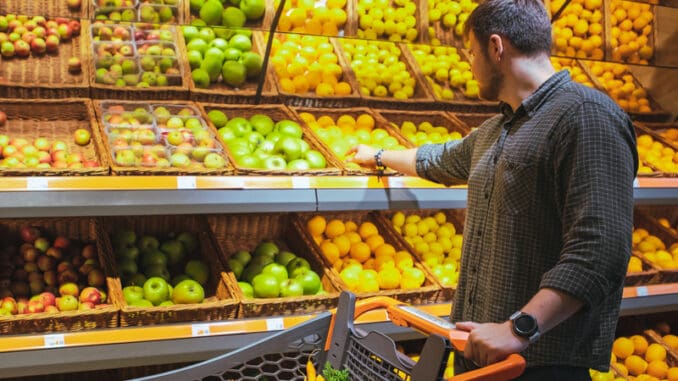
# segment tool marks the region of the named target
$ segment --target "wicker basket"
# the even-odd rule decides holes
[[[669,344],[665,342],[660,334],[656,331],[652,329],[647,329],[643,333],[648,339],[649,343],[656,343],[662,346],[666,349],[667,354],[666,361],[669,367],[674,367],[678,366],[678,351],[672,348]]]
[[[236,104],[252,104],[256,103],[256,94],[258,82],[248,81],[239,89],[235,89],[225,84],[220,80],[216,83],[211,84],[208,89],[197,88],[194,83],[189,72],[188,81],[190,92],[190,98],[195,101],[211,103]],[[278,92],[273,81],[274,73],[270,64],[266,69],[266,73],[260,101],[268,103],[274,103],[278,101]],[[257,31],[252,31],[252,51],[260,54],[263,60],[266,45],[261,32]]]
[[[646,113],[636,112],[627,112],[633,120],[648,122],[664,122],[670,117],[670,113],[666,112],[648,92],[647,97],[650,104],[651,112]],[[583,60],[577,60],[581,66],[592,79],[595,86],[599,90],[609,94],[602,85],[599,78],[592,73],[590,65],[593,63]],[[643,88],[643,87],[633,74],[628,70],[622,74],[625,75],[631,75],[636,88]]]
[[[642,270],[644,270],[640,272],[628,273],[627,271],[624,281],[624,286],[629,287],[652,284],[659,282],[659,270],[651,263],[642,256],[642,253],[636,252],[634,251],[632,255],[640,259],[642,263]]]
[[[57,17],[67,17],[79,19],[85,19],[89,17],[89,4],[92,0],[83,0],[80,9],[74,10],[69,8],[66,1],[42,0],[3,0],[0,4],[0,14],[14,14],[34,16],[41,15],[48,18]]]
[[[290,214],[235,214],[231,215],[212,215],[207,217],[212,233],[215,244],[219,249],[219,254],[224,265],[234,253],[240,250],[254,250],[259,243],[265,241],[273,241],[282,250],[290,250],[300,257],[305,259],[310,263],[311,267],[321,278],[323,289],[327,292],[322,295],[309,295],[293,297],[264,298],[260,299],[244,297],[237,283],[237,279],[232,271],[225,273],[229,280],[228,284],[234,294],[238,296],[241,304],[241,317],[252,317],[297,314],[323,311],[336,307],[339,291],[336,280],[330,269],[324,266],[322,261],[307,244],[301,232],[295,228]]]
[[[113,157],[113,152],[111,146],[111,142],[106,131],[104,123],[102,119],[105,111],[103,108],[105,104],[115,104],[126,105],[133,109],[137,107],[150,106],[154,105],[175,108],[184,106],[198,110],[197,106],[192,102],[187,101],[181,102],[159,101],[151,101],[142,103],[125,101],[104,101],[94,100],[94,108],[97,114],[97,122],[106,152],[106,156],[111,162],[111,171],[113,175],[172,175],[176,176],[183,175],[231,175],[234,171],[226,151],[217,140],[217,149],[222,149],[221,155],[226,161],[226,166],[223,168],[207,168],[202,165],[191,166],[187,168],[169,167],[139,166],[124,166],[118,165]],[[198,115],[207,123],[206,116]]]
[[[665,244],[667,248],[671,247],[673,244],[678,243],[678,236],[658,223],[655,219],[651,217],[640,209],[636,208],[634,211],[634,226],[645,228],[650,234],[658,237]],[[662,269],[657,266],[653,266],[658,270],[660,283],[671,283],[678,282],[678,270],[668,270]]]
[[[666,134],[667,130],[672,129],[678,130],[678,123],[650,123],[636,122],[635,125],[637,129],[649,134],[656,140],[660,141],[664,144],[674,149],[674,150],[678,150],[678,139],[670,139]]]
[[[657,16],[657,7],[655,2],[648,2],[647,5],[653,16],[652,21],[647,25],[651,25],[651,30],[647,36],[647,41],[646,45],[653,48],[654,53],[648,61],[649,65],[654,65],[657,54],[657,33],[658,29]],[[604,7],[605,21],[604,25],[605,29],[604,33],[608,36],[612,36],[612,28],[615,27],[619,28],[620,24],[612,25],[611,16],[614,12],[612,8],[612,0],[603,0]],[[613,52],[620,47],[613,48],[608,39],[605,48],[606,57],[608,61],[626,63],[631,63],[628,59],[621,58]],[[619,19],[617,23],[621,23],[624,19]],[[629,18],[631,22],[635,20]],[[629,2],[628,0],[624,0],[624,2]],[[636,31],[639,35],[641,34]]]
[[[362,114],[369,114],[375,119],[375,128],[381,128],[387,131],[393,137],[397,139],[399,143],[405,147],[410,147],[411,145],[407,139],[396,129],[392,127],[389,123],[371,110],[364,107],[357,107],[341,109],[335,108],[314,108],[292,107],[290,108],[297,116],[299,120],[303,120],[298,116],[302,113],[310,113],[317,119],[322,116],[330,116],[335,122],[342,114],[350,115],[355,118]],[[348,175],[360,175],[364,176],[377,175],[376,169],[360,168],[359,169],[347,167],[342,162],[341,167],[344,173]],[[310,134],[317,143],[319,145],[323,146],[326,152],[330,152],[337,162],[340,162],[326,143],[322,141],[318,135],[307,126]],[[388,168],[383,175],[399,175],[399,173]]]
[[[115,99],[132,100],[136,101],[141,100],[166,100],[170,101],[183,100],[187,100],[189,96],[189,85],[192,81],[191,76],[191,71],[185,53],[187,51],[180,27],[175,30],[176,35],[175,42],[176,62],[179,67],[180,73],[179,77],[180,83],[163,86],[156,86],[144,88],[133,86],[118,86],[105,84],[96,82],[95,53],[92,48],[87,64],[90,68],[89,75],[89,81],[91,89],[91,97],[97,99]],[[139,57],[135,46],[135,59]],[[145,26],[147,24],[137,24],[135,27]]]
[[[75,36],[68,41],[62,41],[56,54],[45,54],[37,56],[31,52],[31,57],[24,59],[20,58],[2,59],[0,66],[0,98],[30,99],[41,98],[49,99],[62,98],[90,98],[89,82],[91,67],[88,63],[90,47],[88,31],[89,31],[89,21],[81,19],[81,32],[79,36]],[[79,57],[82,63],[82,71],[77,74],[70,73],[68,67],[68,60],[72,57]],[[45,1],[31,1],[26,3],[44,3]],[[63,4],[65,8],[65,2],[58,2]]]
[[[404,122],[408,121],[418,125],[423,122],[429,122],[435,126],[441,126],[446,128],[450,132],[456,132],[460,133],[462,137],[467,135],[470,131],[463,123],[449,116],[449,114],[439,111],[406,111],[384,110],[375,110],[373,111],[390,123],[396,129],[402,134],[401,127]],[[408,140],[409,145],[408,147],[412,148],[416,147],[414,143]]]
[[[109,162],[104,143],[98,129],[92,104],[89,99],[73,99],[51,100],[34,99],[30,100],[0,99],[0,109],[8,115],[8,122],[2,129],[3,133],[13,137],[20,137],[30,140],[38,137],[42,137],[52,140],[60,140],[67,144],[70,153],[80,153],[84,160],[95,160],[99,166],[78,168],[51,168],[47,169],[33,168],[0,168],[0,175],[9,176],[56,176],[79,175],[107,175],[109,171]],[[91,131],[91,142],[85,146],[79,146],[74,141],[73,132],[81,128]]]
[[[329,152],[325,146],[316,141],[309,129],[308,129],[301,124],[303,132],[303,139],[309,144],[310,148],[318,151],[325,157],[326,161],[327,167],[322,169],[296,170],[273,170],[241,167],[226,147],[226,152],[237,173],[239,174],[260,175],[284,175],[288,176],[305,175],[341,175],[343,167],[339,161]],[[207,115],[208,112],[215,109],[221,110],[230,118],[237,116],[249,119],[252,116],[259,113],[267,115],[275,121],[286,119],[298,121],[294,114],[284,106],[280,105],[257,105],[253,106],[235,105],[227,105],[204,103],[200,103],[199,106],[201,108],[203,115]],[[209,125],[214,131],[217,136],[219,135],[216,128],[211,121],[208,120]]]
[[[404,63],[409,74],[416,81],[413,96],[407,99],[397,99],[391,96],[383,97],[367,96],[361,93],[361,105],[371,107],[379,107],[392,108],[404,110],[418,110],[422,108],[429,108],[434,107],[434,101],[432,95],[429,93],[424,84],[424,80],[416,68],[415,63],[410,61],[407,56],[401,53],[400,57],[400,61]],[[335,45],[335,50],[338,55],[345,56],[342,41],[350,42],[353,40],[344,39],[340,39],[338,44]],[[370,41],[369,44],[394,44],[402,51],[398,44],[382,41]],[[346,60],[350,67],[351,61]]]
[[[206,298],[201,304],[180,304],[169,306],[161,306],[148,308],[128,306],[122,296],[114,301],[120,309],[120,326],[136,326],[195,321],[209,321],[233,319],[238,315],[238,302],[228,288],[223,267],[217,258],[216,252],[208,233],[208,227],[204,217],[192,215],[169,215],[171,216],[104,217],[97,220],[97,230],[104,249],[111,260],[107,262],[107,272],[114,274],[114,281],[119,289],[122,289],[121,280],[113,259],[115,257],[110,237],[112,233],[119,229],[128,229],[136,232],[138,237],[144,234],[149,234],[158,237],[166,236],[169,232],[191,232],[198,238],[200,245],[200,257],[209,267],[211,272],[207,285],[204,287]]]
[[[426,37],[428,36],[427,26],[428,16],[427,4],[426,0],[415,0],[414,2],[416,6],[415,15],[415,28],[417,31],[417,37],[414,42],[424,42]],[[346,10],[348,16],[346,24],[344,27],[344,37],[358,37],[358,30],[361,29],[359,23],[358,5],[358,0],[347,0]],[[387,8],[400,8],[392,0],[388,2]],[[378,40],[387,40],[389,36],[385,34],[375,38]],[[366,39],[370,38],[364,37]]]
[[[428,271],[439,286],[442,291],[439,295],[439,302],[448,302],[453,299],[456,289],[455,287],[447,286],[442,285],[437,277],[433,273],[432,268],[426,264],[422,254],[417,252],[405,239],[405,238],[393,228],[391,220],[395,212],[391,211],[383,211],[376,214],[382,225],[387,226],[393,236],[397,238],[401,245],[405,247],[407,251],[413,254],[422,265]],[[456,229],[456,234],[461,234],[464,225],[465,215],[464,210],[450,209],[445,210],[439,210],[445,214],[447,221],[453,223]],[[438,212],[438,210],[419,210],[410,212],[404,212],[406,216],[416,214],[423,218],[432,216]]]
[[[356,294],[359,299],[367,298],[377,296],[388,296],[409,304],[418,305],[435,302],[439,300],[441,289],[428,270],[419,260],[415,253],[410,250],[404,245],[393,230],[383,225],[380,219],[374,213],[363,211],[354,211],[350,212],[343,212],[323,213],[323,216],[329,221],[333,219],[338,219],[345,222],[350,221],[355,222],[358,226],[362,223],[368,221],[374,223],[386,243],[390,244],[398,251],[402,250],[409,251],[413,256],[414,262],[414,266],[424,272],[426,278],[424,283],[420,288],[414,289],[401,289],[381,290],[377,292],[361,293]],[[310,213],[297,214],[294,223],[297,229],[302,232],[302,236],[306,244],[310,247],[317,257],[321,258],[324,264],[334,274],[334,278],[339,286],[341,291],[349,291],[348,287],[341,278],[338,271],[332,267],[332,264],[322,255],[319,247],[306,228],[306,222],[314,215]]]
[[[339,49],[337,40],[333,38],[328,38],[333,47],[338,59],[338,64],[342,67],[343,71],[342,77],[340,80],[346,82],[350,85],[352,90],[351,94],[347,95],[317,96],[313,90],[303,94],[290,93],[283,90],[275,70],[271,70],[277,88],[282,102],[289,105],[305,107],[349,107],[358,105],[360,102],[359,86],[353,72],[347,62],[343,54],[339,54]]]
[[[81,311],[71,311],[55,313],[41,313],[6,316],[0,316],[0,333],[5,334],[32,334],[55,331],[78,331],[88,329],[118,327],[118,309],[114,302],[123,295],[111,273],[105,268],[106,264],[112,262],[112,258],[103,248],[95,229],[94,219],[88,218],[59,218],[21,219],[14,219],[0,220],[0,231],[6,242],[20,242],[19,231],[22,226],[28,225],[37,227],[44,232],[46,237],[64,236],[70,239],[75,239],[90,242],[96,242],[98,262],[102,264],[106,280],[107,304],[103,304],[94,309]]]
[[[637,136],[648,135],[656,142],[660,143],[667,148],[673,147],[673,144],[662,136],[652,130],[646,128],[642,125],[634,122],[634,128]],[[665,172],[658,168],[654,165],[641,159],[642,164],[647,167],[652,169],[654,171],[651,173],[638,173],[637,176],[642,177],[678,177],[678,172]]]
[[[422,73],[421,68],[412,51],[412,45],[406,44],[400,44],[401,50],[408,60],[416,69],[422,79],[422,84],[435,101],[434,105],[435,109],[440,109],[444,107],[445,111],[466,112],[489,112],[498,108],[497,102],[490,102],[477,99],[466,98],[463,93],[459,88],[452,88],[449,83],[442,84],[443,87],[454,91],[454,99],[450,100],[441,98],[436,95],[433,85],[430,81],[436,81],[436,80]],[[458,53],[466,63],[468,61],[468,57],[463,49],[458,49]]]

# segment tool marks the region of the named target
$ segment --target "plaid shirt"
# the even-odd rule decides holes
[[[523,352],[529,366],[556,365],[579,366],[607,370],[617,321],[627,263],[630,256],[633,215],[633,180],[638,166],[634,129],[627,115],[605,95],[571,81],[568,71],[561,71],[550,78],[513,113],[508,105],[502,103],[502,114],[492,117],[462,140],[438,145],[425,145],[418,149],[416,166],[419,176],[444,184],[468,183],[468,196],[460,277],[452,312],[452,321],[502,322],[526,304],[540,288],[558,289],[574,296],[585,304],[583,309],[547,333]]]

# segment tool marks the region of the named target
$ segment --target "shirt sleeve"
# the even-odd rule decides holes
[[[556,202],[561,214],[563,240],[560,258],[556,265],[542,277],[541,287],[555,288],[566,292],[581,300],[588,307],[600,305],[608,295],[619,290],[622,285],[631,251],[631,235],[633,227],[633,182],[637,167],[637,152],[633,127],[628,117],[615,106],[606,103],[584,102],[568,112],[561,125],[564,132],[556,146],[553,161],[556,177]]]
[[[439,144],[428,144],[420,146],[417,151],[416,160],[416,169],[418,176],[428,180],[447,185],[460,184],[466,183],[469,176],[472,158],[473,149],[479,129],[478,128],[462,139]]]

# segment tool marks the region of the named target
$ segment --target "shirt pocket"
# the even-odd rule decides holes
[[[527,216],[533,213],[536,188],[537,175],[536,164],[518,160],[507,155],[502,155],[498,161],[495,174],[494,199],[497,210],[502,213],[514,216]]]

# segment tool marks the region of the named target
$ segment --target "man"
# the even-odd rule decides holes
[[[520,380],[590,380],[588,369],[608,370],[625,273],[630,254],[633,206],[633,181],[637,168],[637,154],[633,127],[626,114],[602,93],[572,82],[567,71],[555,73],[550,61],[551,26],[546,12],[540,0],[487,0],[477,7],[466,22],[466,35],[472,56],[472,70],[479,83],[481,98],[501,101],[501,114],[491,118],[462,140],[405,151],[377,151],[367,145],[351,149],[354,162],[369,166],[382,164],[409,175],[417,175],[443,184],[468,183],[468,196],[460,279],[453,305],[452,320],[457,322],[457,328],[470,331],[467,348],[455,365],[457,372],[499,361],[511,353],[520,353],[527,359],[527,368]]]

